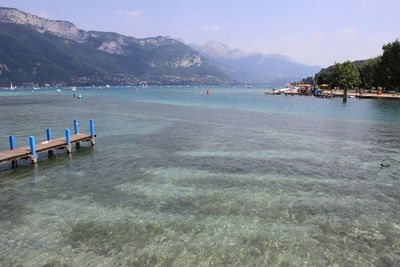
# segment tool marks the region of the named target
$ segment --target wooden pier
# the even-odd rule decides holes
[[[47,141],[36,144],[34,136],[30,136],[29,139],[30,145],[24,147],[16,148],[16,144],[14,135],[9,137],[10,146],[10,150],[2,152],[0,152],[0,163],[5,162],[11,161],[14,168],[17,167],[17,161],[20,159],[27,159],[31,160],[32,164],[37,164],[38,153],[42,153],[46,152],[50,155],[54,155],[57,149],[65,149],[67,153],[72,153],[72,145],[75,144],[77,148],[79,147],[81,142],[89,142],[92,146],[96,144],[95,143],[94,121],[90,119],[90,134],[80,134],[78,131],[78,124],[76,120],[74,120],[74,135],[71,135],[69,129],[65,129],[65,137],[62,138],[52,139],[52,134],[51,129],[47,129]]]

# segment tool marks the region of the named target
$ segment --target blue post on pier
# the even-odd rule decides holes
[[[71,143],[71,139],[70,130],[69,129],[65,129],[65,131],[66,143],[69,144]]]
[[[74,133],[75,135],[79,133],[78,127],[78,123],[76,119],[74,121],[73,119],[74,129]]]
[[[9,136],[10,150],[15,150],[16,148],[15,136]],[[13,168],[16,168],[17,166],[17,160],[12,160],[12,164]]]
[[[71,136],[70,131],[69,129],[65,129],[65,136],[67,145],[66,146],[67,153],[71,153],[72,152],[71,145]]]
[[[95,134],[94,121],[92,118],[90,121],[90,134],[93,138]]]
[[[15,150],[16,148],[15,136],[9,136],[10,150]]]
[[[51,141],[52,139],[52,132],[51,128],[47,128],[46,133],[47,137],[47,141]],[[55,155],[55,150],[49,150],[48,152],[48,156],[50,157],[54,155]]]
[[[29,139],[30,144],[30,148],[32,155],[32,163],[36,163],[37,161],[37,156],[36,147],[35,138],[34,136],[30,136]]]
[[[90,142],[93,147],[95,144],[95,138],[94,140],[95,134],[94,121],[92,118],[90,121],[90,132],[91,138]]]
[[[52,131],[49,127],[46,131],[47,135],[47,141],[51,141],[52,139]]]

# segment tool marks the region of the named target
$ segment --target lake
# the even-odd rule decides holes
[[[59,94],[55,89],[0,91],[0,152],[8,149],[8,135],[15,135],[17,146],[27,146],[29,135],[34,135],[38,142],[46,140],[45,128],[52,128],[54,137],[62,137],[66,128],[73,128],[72,119],[78,119],[81,132],[89,132],[89,119],[94,119],[97,135],[95,148],[85,145],[69,156],[63,153],[49,159],[40,154],[36,169],[22,159],[15,171],[7,164],[0,165],[0,265],[51,266],[71,265],[80,266],[292,266],[396,266],[400,261],[400,102],[386,100],[350,99],[344,104],[340,98],[324,99],[301,96],[263,95],[267,87],[249,89],[225,87],[156,87],[148,88],[122,87],[102,88],[80,88],[75,92],[65,89]],[[81,100],[72,97],[73,93],[82,94]]]

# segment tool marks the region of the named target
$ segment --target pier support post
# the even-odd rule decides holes
[[[79,132],[78,125],[79,125],[76,119],[74,120],[73,121],[74,129],[74,133],[75,135],[79,134]],[[80,142],[77,142],[76,144],[76,148],[79,148],[80,146]]]
[[[46,133],[47,137],[47,141],[51,141],[52,139],[52,130],[49,128],[47,128]],[[48,150],[48,157],[50,157],[54,155],[54,150],[50,150],[49,152]]]
[[[9,136],[10,148],[10,150],[15,150],[16,148],[15,136]]]
[[[15,150],[16,148],[15,136],[9,136],[10,150]],[[12,160],[12,167],[15,168],[17,167],[17,160]]]
[[[65,148],[67,151],[67,153],[71,153],[72,152],[71,145],[71,138],[70,131],[69,129],[65,129],[65,131],[66,143],[67,143]]]
[[[34,164],[34,166],[37,162],[37,158],[36,147],[35,138],[34,136],[30,136],[29,138],[30,144],[30,149],[32,154],[31,157],[32,164]]]
[[[343,102],[347,102],[348,89],[346,86],[343,93]]]
[[[50,128],[49,127],[46,131],[47,137],[47,141],[51,141],[52,139],[52,132]]]
[[[95,134],[94,121],[92,118],[90,121],[90,132],[91,138],[90,142],[93,147],[95,144],[95,138],[94,140]]]
[[[73,120],[74,128],[74,133],[75,135],[79,133],[78,127],[78,123],[77,120]]]

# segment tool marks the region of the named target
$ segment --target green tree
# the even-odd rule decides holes
[[[300,84],[308,84],[315,85],[315,82],[313,77],[306,77],[308,78],[303,78],[300,82]]]
[[[377,74],[382,86],[383,85],[386,85],[387,89],[400,88],[400,41],[397,40],[393,42],[383,46],[383,54],[381,58],[381,61],[379,65],[379,70],[380,70]]]
[[[322,71],[317,74],[316,73],[315,80],[316,80],[318,85],[324,84],[328,84],[331,85],[333,81],[332,72],[328,71],[329,70],[326,70]]]
[[[359,86],[361,84],[361,80],[360,73],[358,69],[352,62],[348,61],[347,61],[343,63],[342,64],[338,63],[335,64],[333,68],[332,77],[332,86],[336,86],[340,88],[344,88],[346,89]]]
[[[377,57],[368,60],[363,63],[359,68],[361,79],[361,86],[364,88],[370,88],[380,86],[378,74],[379,72],[378,68],[381,61],[381,57]]]

